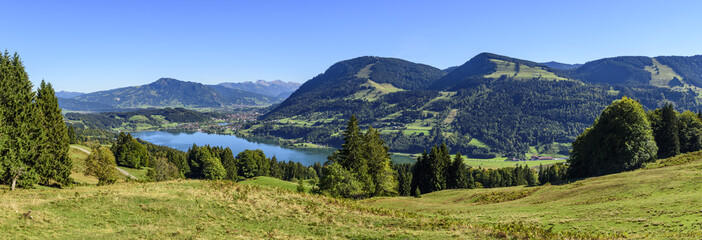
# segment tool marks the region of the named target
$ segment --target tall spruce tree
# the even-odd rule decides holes
[[[36,103],[40,114],[40,125],[44,134],[43,143],[41,143],[41,157],[42,167],[38,170],[40,181],[47,184],[50,179],[62,184],[68,184],[73,181],[70,177],[72,166],[72,160],[68,157],[69,141],[66,125],[63,120],[63,116],[60,108],[53,88],[50,83],[42,81],[38,90]]]
[[[448,189],[456,189],[469,188],[470,184],[470,180],[469,180],[466,166],[460,153],[457,153],[452,162],[452,163],[448,169],[448,173],[447,186]]]
[[[0,130],[7,140],[0,150],[0,156],[3,156],[3,171],[2,181],[12,185],[12,191],[18,185],[22,187],[30,187],[39,180],[36,170],[40,165],[42,132],[40,126],[35,100],[35,94],[32,90],[32,83],[28,80],[28,76],[19,57],[16,53],[12,56],[7,51],[0,55],[0,109],[2,109],[3,126]]]
[[[677,112],[672,104],[668,103],[663,108],[652,111],[648,113],[652,128],[655,141],[658,147],[658,158],[662,159],[674,156],[680,154],[680,148],[679,131],[680,123]]]
[[[77,142],[77,138],[74,126],[72,125],[71,124],[68,128],[68,132],[67,132],[70,144],[76,144]]]
[[[387,148],[377,131],[371,128],[364,134],[360,131],[356,117],[352,115],[343,134],[345,141],[341,148],[328,157],[328,160],[323,168],[319,186],[320,191],[325,192],[333,196],[339,196],[359,198],[365,197],[385,195],[395,195],[397,192],[397,180],[390,164],[390,159]]]
[[[369,127],[363,138],[364,142],[363,149],[365,147],[363,159],[367,159],[367,166],[372,182],[368,184],[374,188],[370,191],[372,196],[383,196],[396,195],[398,182],[391,165],[391,160],[388,147],[384,145],[384,142],[380,136],[379,132],[371,127]]]

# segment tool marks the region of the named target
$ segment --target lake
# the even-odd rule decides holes
[[[209,134],[200,132],[190,133],[180,132],[182,133],[176,133],[156,131],[147,131],[145,132],[134,132],[131,136],[150,142],[154,144],[166,146],[183,151],[187,151],[194,144],[201,146],[205,145],[225,147],[229,147],[235,155],[247,149],[253,150],[258,149],[262,150],[268,158],[274,156],[280,161],[290,161],[299,162],[306,166],[309,166],[316,162],[324,163],[327,160],[327,156],[331,154],[335,149],[329,148],[321,148],[317,149],[305,148],[284,148],[278,145],[251,141],[232,135],[227,135]],[[392,157],[394,162],[412,162],[413,160],[407,156],[393,155]]]

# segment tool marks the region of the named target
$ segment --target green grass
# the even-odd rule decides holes
[[[85,160],[89,155],[83,151],[71,147],[69,150],[69,156],[73,162],[72,174],[70,175],[74,180],[76,182],[80,184],[87,184],[94,185],[98,183],[98,179],[92,176],[87,176],[83,174],[85,171],[86,166],[85,165]],[[90,151],[88,147],[80,145],[76,145],[72,145],[73,146]]]
[[[143,168],[139,169],[131,168],[120,166],[117,167],[129,173],[135,177],[140,180],[144,180],[148,178],[147,177],[148,168]]]
[[[471,145],[482,148],[489,148],[486,144],[475,138],[472,138],[468,144]]]
[[[693,239],[702,239],[702,162],[700,158],[702,151],[662,161],[671,161],[668,167],[657,166],[652,169],[646,169],[585,179],[562,185],[549,185],[538,187],[516,187],[485,189],[447,190],[423,195],[419,198],[403,197],[370,199],[362,202],[377,207],[406,210],[433,216],[451,217],[477,223],[488,224],[523,224],[537,226],[559,232],[585,233],[613,237],[668,239],[684,238]]]
[[[128,120],[131,122],[147,122],[149,120],[146,116],[140,115],[135,115],[131,117]]]
[[[298,184],[296,182],[292,182],[270,177],[260,176],[238,182],[240,183],[238,184],[251,185],[278,188],[284,189],[296,192]],[[304,182],[303,187],[305,188],[305,192],[309,192],[312,188],[309,180]]]
[[[660,63],[659,61],[652,57],[653,65],[651,66],[645,66],[645,70],[651,72],[651,79],[649,83],[654,86],[663,87],[669,87],[668,83],[675,77],[681,80],[684,78],[677,74],[674,70],[669,67],[665,65]]]
[[[506,158],[502,157],[498,157],[490,159],[479,159],[467,158],[463,161],[466,165],[477,168],[478,167],[490,169],[494,169],[506,167],[513,167],[518,164],[521,165],[527,165],[530,167],[537,167],[540,165],[548,165],[567,161],[565,160],[546,160],[524,161],[520,161],[516,162],[512,161],[505,161]]]
[[[516,71],[516,64],[512,62],[505,61],[494,59],[489,59],[498,66],[496,72],[489,74],[484,77],[491,78],[498,78],[504,75],[511,77],[517,80],[526,80],[535,78],[539,78],[546,80],[569,80],[566,78],[560,77],[553,73],[548,71],[543,68],[539,67],[530,67],[525,65],[519,64],[519,71]]]
[[[376,100],[382,96],[391,93],[400,91],[404,91],[404,90],[396,87],[391,84],[387,83],[377,83],[369,79],[366,83],[361,84],[362,87],[368,87],[369,89],[359,91],[346,98],[349,99],[362,99],[370,101]]]

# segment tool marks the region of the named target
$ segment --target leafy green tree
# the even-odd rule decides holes
[[[696,113],[688,111],[684,111],[680,116],[680,126],[679,130],[680,148],[680,152],[684,153],[702,150],[702,122]]]
[[[318,184],[320,192],[333,197],[356,198],[362,197],[366,194],[362,191],[363,186],[351,172],[347,170],[338,163],[334,162],[323,167],[323,176]]]
[[[70,176],[72,167],[72,160],[68,157],[69,143],[70,142],[67,131],[55,93],[51,84],[42,81],[38,90],[36,104],[40,114],[40,125],[45,136],[41,145],[41,158],[42,166],[38,167],[40,180],[43,184],[48,184],[49,180],[54,180],[65,185],[74,182]]]
[[[221,162],[219,158],[213,157],[209,157],[204,159],[203,166],[203,172],[202,174],[205,179],[218,180],[225,179],[227,174],[227,170],[223,167]]]
[[[615,101],[603,111],[592,127],[585,130],[572,145],[573,149],[569,160],[568,177],[577,178],[601,175],[636,169],[646,162],[653,161],[658,151],[648,119],[641,105],[637,101],[624,97],[620,100]]]
[[[38,111],[35,101],[36,96],[32,89],[33,87],[30,81],[18,54],[11,55],[7,51],[0,55],[0,113],[3,119],[3,126],[0,135],[5,135],[6,141],[0,149],[0,155],[2,159],[3,172],[2,181],[6,183],[11,183],[13,191],[16,186],[25,187],[30,187],[40,179],[36,169],[47,170],[42,166],[41,149],[44,136],[40,125]]]
[[[303,180],[302,179],[298,179],[297,186],[297,192],[300,193],[304,193],[305,191],[305,189],[303,184]]]
[[[98,185],[112,184],[117,180],[116,165],[115,158],[110,149],[106,147],[101,147],[92,149],[91,153],[85,161],[86,166],[85,175],[93,176],[97,177],[99,181]]]
[[[176,165],[166,159],[157,157],[157,158],[152,159],[151,166],[147,172],[147,178],[151,181],[164,181],[176,179],[180,178],[182,175]]]
[[[118,165],[133,168],[139,168],[148,166],[148,162],[150,157],[148,152],[145,147],[135,139],[129,133],[125,134],[123,132],[118,135],[117,142],[113,145],[111,150],[113,151]]]
[[[652,111],[648,114],[656,144],[658,147],[658,158],[662,159],[674,156],[680,154],[680,146],[679,133],[680,121],[678,115],[679,115],[672,104],[668,103],[663,108]]]

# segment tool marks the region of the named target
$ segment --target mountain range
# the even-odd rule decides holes
[[[291,84],[280,81],[268,82],[262,81],[243,85],[252,86],[252,91],[247,91],[225,86],[225,84],[215,85],[206,85],[194,82],[182,81],[170,78],[162,78],[149,84],[88,93],[58,92],[57,96],[61,107],[68,110],[79,111],[109,111],[121,108],[181,107],[190,108],[220,108],[244,106],[263,106],[281,102],[283,98],[263,94],[270,93],[282,94],[278,90],[286,86],[285,91],[296,88]],[[271,86],[272,90],[267,90],[265,86]]]
[[[280,80],[268,81],[262,80],[258,80],[255,82],[248,81],[244,82],[227,82],[218,84],[218,85],[230,88],[235,89],[251,92],[258,93],[266,96],[279,98],[284,99],[288,97],[296,90],[300,87],[301,83],[291,82],[284,82]]]
[[[287,99],[262,117],[266,120],[293,118],[311,126],[283,124],[270,128],[267,134],[288,138],[300,138],[307,141],[340,142],[334,136],[343,126],[343,120],[355,114],[362,123],[380,129],[391,148],[396,151],[418,152],[422,150],[416,147],[447,142],[453,150],[475,156],[491,156],[485,152],[509,154],[524,153],[531,147],[547,149],[567,154],[567,147],[563,144],[572,142],[576,136],[592,123],[601,110],[612,101],[627,96],[637,99],[648,109],[659,107],[668,102],[674,102],[679,109],[699,110],[700,97],[698,92],[702,86],[702,56],[684,57],[619,57],[596,60],[580,65],[569,65],[552,62],[544,64],[490,53],[481,53],[460,66],[444,70],[425,65],[392,58],[360,57],[336,63],[323,73],[305,83]],[[305,128],[316,134],[295,135],[289,128]]]
[[[702,56],[681,57],[677,56],[647,57],[628,56],[599,59],[581,65],[553,62],[541,63],[489,53],[480,53],[461,65],[443,69],[395,58],[368,56],[341,61],[332,65],[324,72],[301,85],[277,80],[270,82],[263,81],[209,85],[164,78],[150,84],[84,94],[60,100],[61,106],[67,109],[97,111],[114,108],[180,107],[213,109],[230,107],[274,105],[261,119],[270,122],[288,118],[298,120],[258,128],[252,133],[333,145],[341,141],[338,133],[351,115],[356,115],[363,125],[379,129],[387,143],[394,151],[417,152],[431,144],[447,143],[453,151],[476,157],[491,157],[493,153],[516,156],[534,148],[548,152],[567,154],[569,143],[596,119],[602,109],[614,100],[627,96],[636,99],[649,110],[673,101],[679,110],[699,110],[702,99]]]

